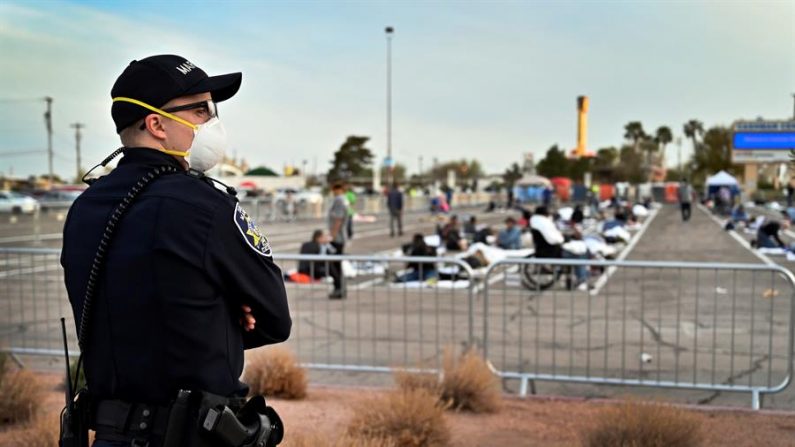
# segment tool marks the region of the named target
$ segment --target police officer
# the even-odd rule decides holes
[[[229,407],[236,407],[249,390],[239,379],[243,370],[244,350],[287,340],[291,324],[281,270],[273,263],[269,242],[233,196],[202,174],[223,159],[226,135],[218,116],[218,103],[234,96],[241,84],[241,72],[211,77],[188,60],[176,55],[159,55],[132,62],[117,79],[111,91],[111,113],[123,146],[123,157],[111,173],[95,181],[74,203],[65,222],[61,263],[64,269],[66,286],[78,328],[88,334],[81,348],[92,408],[91,423],[97,429],[95,446],[161,445],[166,432],[171,406],[180,390],[194,390],[228,399]],[[94,292],[88,312],[83,312],[88,287]],[[127,197],[129,202],[121,212],[117,210]],[[95,266],[98,250],[102,256],[100,266]]]

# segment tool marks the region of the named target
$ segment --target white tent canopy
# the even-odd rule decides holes
[[[721,171],[707,178],[706,182],[706,186],[739,186],[737,179],[725,171],[721,170]]]

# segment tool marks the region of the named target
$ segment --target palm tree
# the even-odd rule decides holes
[[[637,152],[639,148],[640,142],[648,138],[648,136],[645,132],[643,128],[642,123],[637,121],[633,121],[628,123],[625,127],[625,133],[624,137],[628,140],[632,140],[634,150]]]
[[[666,126],[660,126],[656,131],[655,139],[655,143],[657,143],[658,147],[662,145],[661,150],[662,155],[661,158],[664,166],[665,154],[665,149],[667,145],[672,142],[673,138],[672,132],[670,128]]]
[[[697,137],[703,136],[704,132],[703,123],[695,119],[692,119],[683,125],[683,130],[686,137],[692,139],[693,147],[694,155],[697,150]]]

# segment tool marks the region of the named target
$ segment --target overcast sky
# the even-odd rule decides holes
[[[478,158],[490,172],[501,171],[530,151],[539,159],[552,143],[573,149],[576,137],[576,96],[586,93],[591,99],[588,146],[593,149],[622,143],[624,123],[639,119],[648,132],[668,124],[678,136],[686,119],[696,118],[711,126],[745,118],[791,118],[795,88],[795,1],[622,1],[428,2],[424,1],[362,2],[180,2],[14,2],[0,3],[0,172],[21,175],[46,172],[46,135],[42,116],[45,94],[54,97],[53,114],[56,173],[71,177],[76,170],[72,122],[84,122],[83,166],[93,165],[119,145],[110,116],[110,87],[129,61],[164,52],[183,55],[210,74],[243,71],[243,84],[237,96],[220,105],[220,115],[230,135],[233,152],[255,165],[264,164],[279,170],[286,162],[326,171],[333,153],[349,134],[371,136],[370,147],[381,160],[386,150],[385,25],[393,25],[393,149],[395,158],[415,172],[421,155],[426,169],[433,159]],[[669,148],[668,160],[675,163],[676,146]],[[682,143],[686,157],[691,145]]]

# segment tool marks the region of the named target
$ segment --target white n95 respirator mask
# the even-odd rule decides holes
[[[203,172],[210,170],[223,160],[228,145],[226,132],[224,126],[217,117],[213,117],[205,123],[198,125],[194,129],[194,138],[190,148],[189,147],[187,160],[190,168]]]

